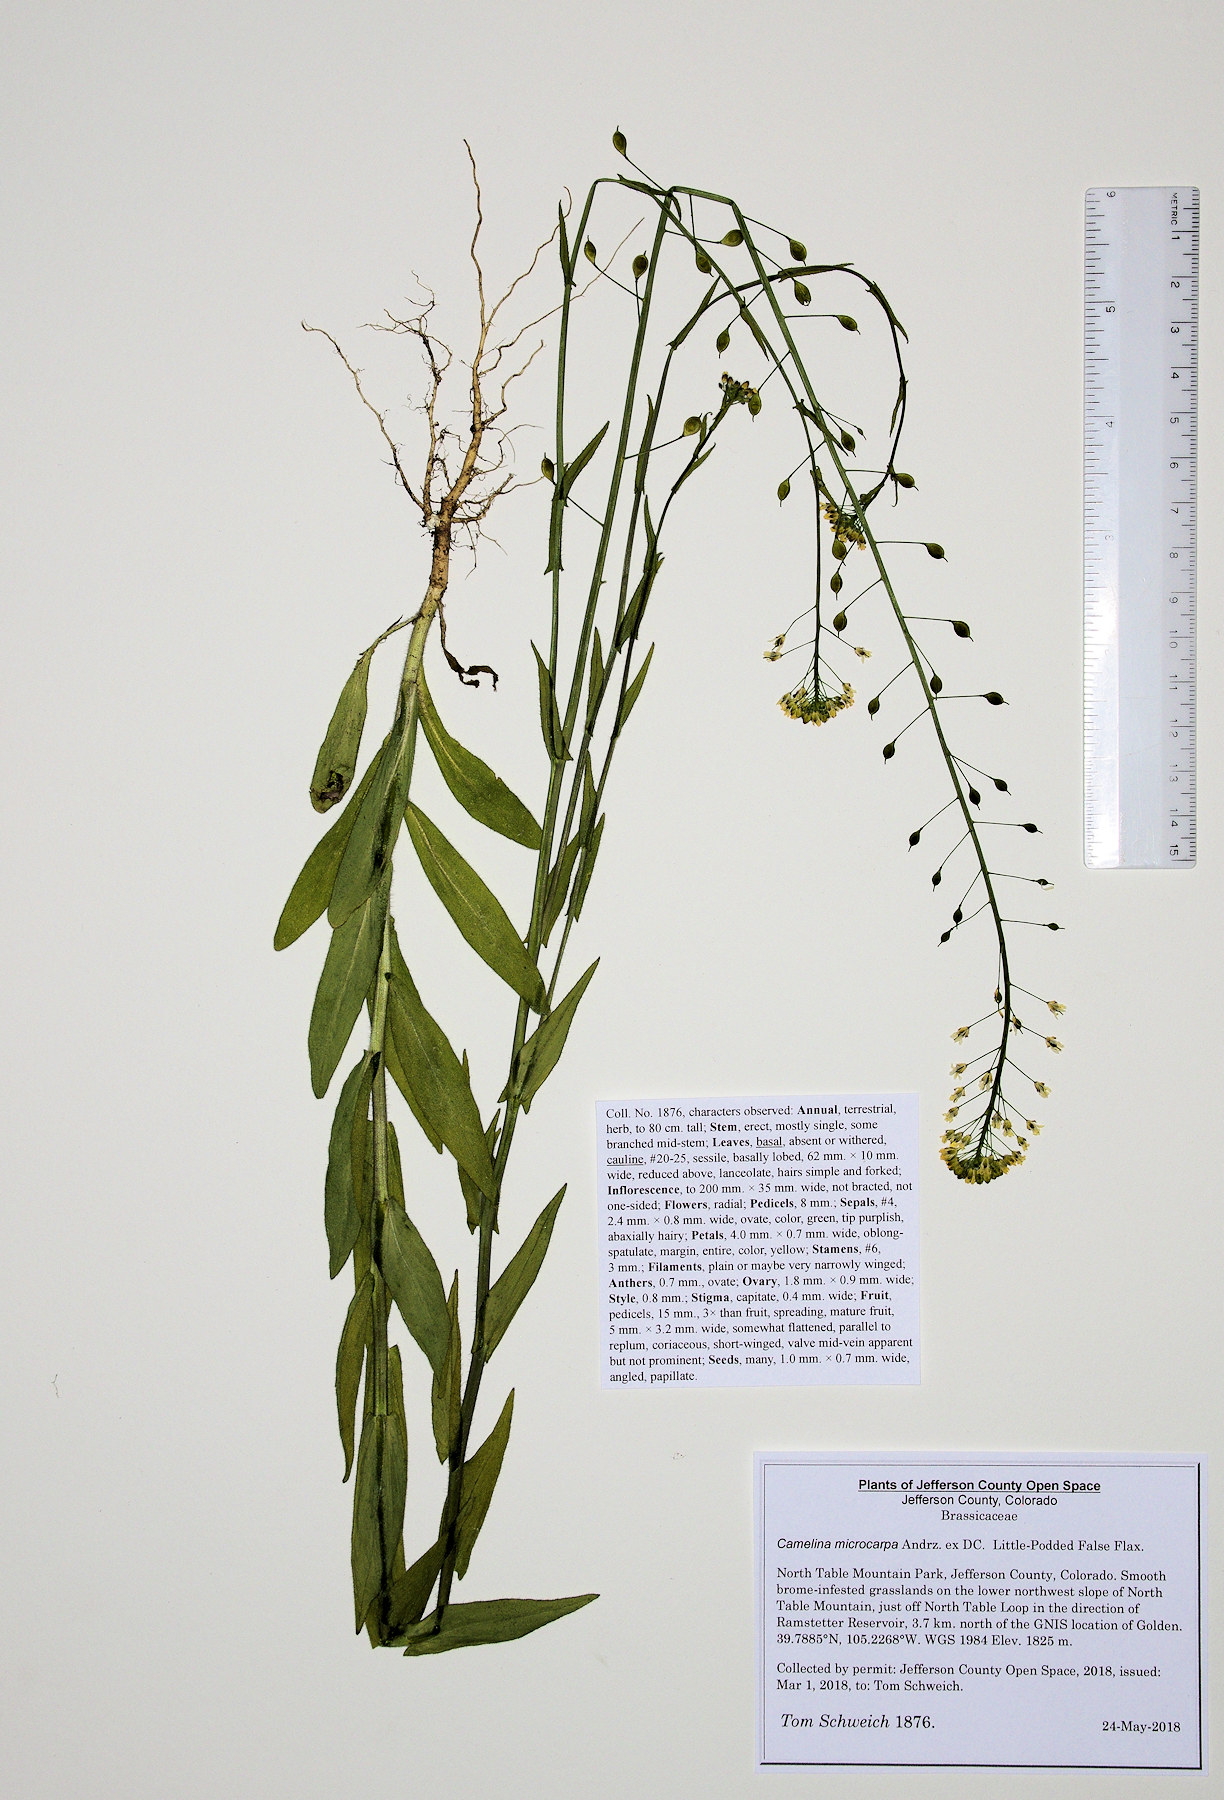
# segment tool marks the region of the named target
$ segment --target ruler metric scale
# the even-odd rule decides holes
[[[1197,338],[1199,194],[1194,188],[1093,188],[1086,194],[1084,455],[1085,861],[1092,868],[1185,868],[1195,863]]]

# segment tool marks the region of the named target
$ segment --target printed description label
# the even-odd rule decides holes
[[[759,1759],[762,1766],[895,1765],[1198,1770],[1202,1767],[1202,1469],[1194,1458],[868,1457],[780,1454],[756,1456]]]
[[[598,1119],[603,1307],[603,1387],[918,1383],[917,1095],[806,1096],[634,1101],[599,1106]]]

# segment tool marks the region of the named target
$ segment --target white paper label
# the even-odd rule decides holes
[[[1195,1459],[844,1456],[779,1454],[756,1457],[759,1759],[761,1766],[899,1765],[1198,1770],[1202,1768],[1202,1465]]]
[[[762,1097],[629,1102],[601,1105],[598,1116],[604,1362],[603,1387],[913,1384],[920,1380],[918,1339],[917,1096],[900,1095]]]

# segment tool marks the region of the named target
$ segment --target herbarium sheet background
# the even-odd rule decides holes
[[[30,1800],[331,1800],[377,1781],[398,1792],[737,1797],[754,1793],[751,1451],[757,1448],[1219,1451],[1220,742],[1218,228],[1224,26],[1200,0],[842,6],[458,4],[68,4],[5,9],[4,1216],[1,1752],[6,1790]],[[784,676],[761,653],[808,598],[810,529],[778,509],[767,416],[691,494],[651,608],[656,660],[613,777],[606,837],[580,931],[601,966],[558,1071],[530,1117],[506,1217],[519,1235],[562,1180],[571,1184],[547,1264],[497,1373],[519,1390],[511,1450],[476,1559],[483,1593],[601,1592],[599,1603],[523,1642],[411,1663],[352,1638],[331,1367],[346,1296],[327,1284],[321,1182],[330,1110],[310,1098],[303,1035],[320,959],[305,945],[274,960],[271,927],[317,828],[305,794],[321,731],[353,658],[421,595],[426,548],[340,366],[301,317],[345,338],[423,277],[459,325],[469,316],[467,135],[482,169],[490,271],[513,274],[550,227],[558,194],[612,168],[614,127],[657,176],[716,189],[879,280],[910,332],[907,531],[949,550],[895,569],[913,609],[972,620],[957,679],[1008,695],[972,738],[1043,827],[1039,864],[1066,935],[1019,944],[1020,978],[1067,1003],[1043,1134],[1024,1167],[985,1190],[954,1183],[936,1158],[952,1034],[994,980],[987,938],[937,947],[945,910],[905,843],[931,789],[920,754],[885,766],[863,706],[816,734],[777,711]],[[599,1098],[875,1089],[918,1091],[923,1111],[923,1385],[917,1389],[599,1393],[593,1115]],[[1087,874],[1080,858],[1081,195],[1102,182],[1201,185],[1200,864],[1192,874]],[[498,667],[498,693],[445,688],[448,722],[531,801],[545,778],[529,637],[544,630],[546,507],[537,488],[509,502],[473,576],[453,585],[448,628],[462,658]],[[1157,1776],[851,1771],[770,1778],[829,1795],[1155,1793]],[[450,986],[477,1073],[506,1029],[443,936],[431,980]],[[426,1431],[410,1448],[410,1482],[437,1479]],[[545,383],[524,387],[520,417],[547,426]],[[550,447],[542,428],[519,438],[525,471]],[[420,383],[406,354],[387,402]]]

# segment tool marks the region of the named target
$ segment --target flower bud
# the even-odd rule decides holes
[[[541,469],[543,476],[551,482],[555,477],[555,466],[549,457],[545,456],[541,462]]]
[[[812,296],[809,288],[803,283],[797,280],[794,283],[794,293],[796,301],[803,306],[810,305]]]
[[[649,264],[649,258],[640,253],[633,258],[632,270],[635,281],[640,279],[647,271]]]
[[[720,355],[724,353],[729,346],[730,340],[729,330],[724,329],[719,334],[716,340],[716,350]]]
[[[896,746],[895,742],[891,742],[884,747],[882,754],[885,761],[890,760],[895,754],[896,750]]]
[[[790,483],[789,479],[785,479],[778,485],[777,494],[780,503],[786,500],[790,491]]]
[[[839,323],[846,331],[857,332],[858,328],[856,320],[852,316],[844,314],[838,314],[837,317]]]
[[[743,235],[737,228],[733,228],[726,233],[721,240],[722,244],[729,247],[737,247],[743,243]]]
[[[933,558],[939,560],[945,558],[945,552],[943,548],[940,544],[932,542],[928,542],[925,546],[929,555]]]
[[[843,585],[843,579],[840,570],[835,570],[831,576],[829,584],[831,592],[835,594],[840,592]]]
[[[1002,695],[994,690],[986,692],[982,697],[993,706],[998,706],[1005,703]]]
[[[807,262],[807,250],[803,243],[792,237],[789,241],[789,250],[793,259],[798,262]]]
[[[627,155],[627,141],[623,133],[618,129],[613,134],[612,141],[614,149],[621,155]]]
[[[894,471],[893,478],[897,486],[907,489],[911,489],[916,485],[914,477],[907,473]]]
[[[834,630],[840,633],[845,630],[847,623],[847,616],[844,611],[840,611],[834,616],[833,623]]]

